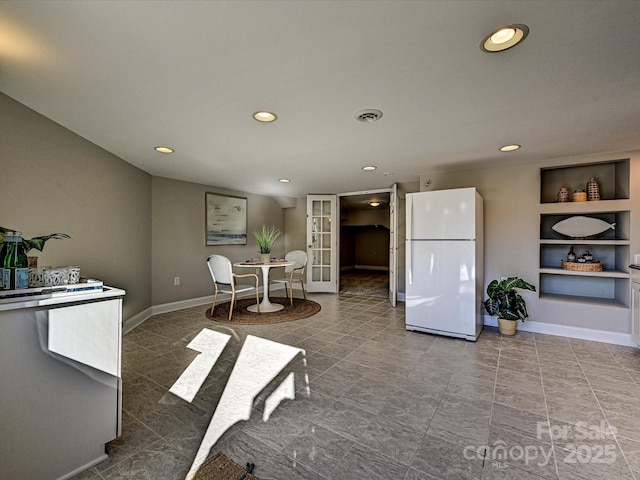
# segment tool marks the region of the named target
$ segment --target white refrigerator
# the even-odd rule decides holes
[[[483,201],[474,187],[406,194],[406,329],[463,338],[473,341],[477,340],[483,326],[482,302],[483,298]]]

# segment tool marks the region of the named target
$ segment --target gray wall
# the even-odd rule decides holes
[[[258,258],[258,249],[252,233],[264,224],[268,227],[275,226],[280,230],[285,232],[285,217],[284,212],[273,198],[159,177],[152,177],[152,240],[151,244],[152,258],[152,306],[211,295],[213,291],[210,275],[205,262],[208,256],[214,254],[225,255],[233,261],[240,261],[251,258]],[[206,192],[220,193],[247,198],[247,245],[205,246],[205,196]],[[284,256],[286,240],[285,236],[281,236],[274,245],[273,256]],[[173,281],[176,276],[180,276],[180,285],[174,286]],[[252,268],[244,273],[254,273]],[[242,272],[236,269],[236,274]]]
[[[425,192],[424,182],[428,179],[432,180],[428,191],[451,188],[476,187],[484,199],[485,266],[484,285],[502,276],[518,276],[538,286],[539,278],[540,198],[540,169],[546,167],[581,164],[631,158],[630,195],[634,206],[640,197],[640,152],[619,153],[544,160],[539,162],[516,165],[505,165],[454,172],[426,174],[421,176],[420,185]],[[600,304],[585,302],[581,303],[540,298],[538,293],[524,292],[531,319],[537,322],[625,333],[630,331],[630,308],[604,306]],[[634,253],[640,253],[640,207],[631,210],[631,259]]]
[[[0,94],[0,171],[2,175],[2,200],[0,204],[0,226],[20,229],[27,238],[57,232],[69,233],[71,240],[50,240],[42,253],[35,251],[39,257],[39,264],[53,266],[80,265],[82,276],[98,278],[106,284],[125,289],[127,293],[124,302],[124,319],[149,308],[151,300],[151,283],[149,274],[151,266],[151,176],[7,96]]]
[[[204,261],[211,253],[222,253],[235,261],[257,256],[257,249],[250,233],[262,224],[275,226],[287,232],[276,244],[274,254],[279,256],[292,249],[306,249],[306,198],[299,198],[295,207],[283,209],[272,198],[151,176],[7,96],[0,94],[0,170],[2,174],[0,226],[21,229],[27,238],[55,232],[66,232],[73,240],[51,240],[40,255],[40,265],[81,265],[82,276],[99,278],[107,284],[125,289],[124,318],[129,318],[152,306],[211,295],[210,279]],[[640,194],[640,152],[621,153],[546,160],[522,165],[504,165],[452,172],[438,172],[421,176],[420,183],[399,184],[399,291],[404,292],[404,194],[418,190],[427,178],[433,181],[429,190],[476,186],[485,200],[485,283],[502,275],[517,275],[538,284],[539,254],[539,171],[544,167],[631,158],[631,197],[636,204]],[[532,319],[543,322],[621,332],[629,331],[629,309],[544,300],[533,294],[526,293]],[[205,247],[204,242],[204,195],[207,191],[248,197],[248,244],[243,246]],[[640,253],[640,208],[631,212],[631,254]],[[181,276],[181,285],[173,286],[174,276]]]
[[[297,198],[296,206],[293,208],[288,208],[284,210],[285,218],[286,234],[285,239],[286,251],[295,250],[300,250],[307,251],[306,236],[306,197]]]

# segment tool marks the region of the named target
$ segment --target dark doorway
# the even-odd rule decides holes
[[[357,195],[340,197],[340,293],[386,298],[389,294],[389,248],[390,242],[389,215],[389,194],[385,193],[375,194]]]

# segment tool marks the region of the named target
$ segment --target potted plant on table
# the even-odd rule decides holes
[[[270,263],[272,248],[274,243],[281,234],[281,232],[274,226],[270,229],[268,229],[263,225],[261,229],[253,232],[255,238],[259,248],[260,258],[261,263]]]
[[[68,235],[63,233],[54,233],[48,235],[40,236],[29,239],[23,238],[23,242],[25,247],[25,253],[29,253],[33,248],[42,252],[46,242],[51,239],[67,239],[72,238]],[[8,233],[16,230],[0,227],[0,244],[4,243],[4,236]],[[29,266],[33,267],[37,266],[37,257],[29,257]]]
[[[517,328],[517,320],[523,321],[529,317],[526,307],[525,301],[516,289],[536,291],[534,286],[517,277],[510,277],[499,281],[494,279],[488,286],[487,291],[488,299],[484,301],[484,306],[489,315],[498,317],[499,330],[501,334],[510,335],[515,335]]]

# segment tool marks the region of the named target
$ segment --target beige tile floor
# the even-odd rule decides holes
[[[640,478],[640,351],[633,348],[523,332],[514,337],[503,337],[493,329],[485,329],[477,343],[405,331],[403,307],[391,308],[385,299],[343,295],[309,295],[323,306],[320,314],[295,322],[262,326],[227,326],[213,323],[204,317],[205,306],[154,316],[124,337],[124,428],[122,437],[108,445],[110,459],[76,478],[83,479],[180,479],[189,469],[213,416],[224,426],[224,409],[244,408],[246,418],[228,427],[209,451],[221,451],[240,463],[253,462],[260,479],[420,480],[425,479],[625,479]],[[185,346],[204,328],[230,337],[225,349],[191,403],[167,391],[199,353]],[[255,397],[250,387],[237,387],[239,392],[224,392],[226,385],[258,381],[266,367],[263,360],[252,363],[246,353],[247,336],[259,337],[258,345],[267,346],[273,341],[305,350],[276,375],[269,373]],[[270,401],[279,391],[289,397],[274,408]],[[245,345],[243,361],[237,360]],[[242,398],[252,403],[243,407]]]

